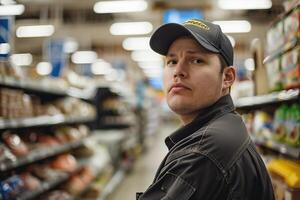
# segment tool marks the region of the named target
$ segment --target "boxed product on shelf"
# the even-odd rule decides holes
[[[270,62],[266,63],[267,75],[269,87],[271,91],[279,91],[283,89],[282,83],[282,79],[281,64],[280,57],[278,57],[276,58]]]
[[[17,160],[16,156],[12,153],[8,147],[2,143],[0,143],[0,167],[2,163],[3,164],[4,164],[8,162],[15,162]]]
[[[28,172],[23,172],[20,176],[24,184],[24,188],[29,191],[33,191],[37,190],[40,186],[41,182],[38,178],[34,177],[33,175]]]
[[[53,169],[55,169],[66,172],[70,173],[75,171],[77,168],[78,164],[75,157],[73,155],[69,154],[62,154],[55,158],[50,164]]]
[[[290,51],[289,51],[282,55],[281,62],[282,69],[283,85],[284,89],[299,88],[300,86],[300,48],[295,48]]]
[[[11,150],[14,155],[19,156],[24,156],[28,154],[29,152],[29,148],[27,146],[21,139],[18,135],[10,132],[11,131],[7,131],[3,133],[2,134],[2,138],[5,143],[10,150]]]
[[[297,104],[291,105],[293,106],[288,106],[284,104],[284,105],[280,106],[275,112],[274,123],[274,133],[273,138],[278,141],[286,143],[293,146],[300,146],[300,106]]]
[[[270,54],[272,53],[283,46],[284,44],[284,35],[283,28],[284,26],[283,21],[279,21],[268,30],[267,35],[267,47],[266,49],[268,54]]]
[[[0,181],[0,188],[2,199],[15,199],[21,194],[25,191],[26,191],[23,180],[21,178],[19,175],[14,175],[4,180]]]
[[[256,138],[270,139],[272,137],[273,127],[273,120],[271,115],[265,112],[261,111],[256,111],[254,115],[253,124],[253,130]]]
[[[285,17],[284,22],[284,29],[283,27],[284,34],[284,38],[285,42],[288,42],[293,41],[299,39],[300,39],[300,6],[299,6],[295,8],[289,15]]]
[[[268,170],[270,173],[272,180],[275,196],[276,200],[296,200],[300,199],[300,163],[296,161],[287,160],[281,159],[275,159],[270,161],[267,165]]]

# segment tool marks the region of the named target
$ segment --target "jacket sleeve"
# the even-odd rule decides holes
[[[199,200],[208,199],[212,200],[217,199],[227,199],[225,195],[228,195],[228,188],[224,176],[221,171],[214,163],[211,159],[201,154],[197,153],[188,153],[170,162],[162,169],[158,178],[139,198],[139,200]]]

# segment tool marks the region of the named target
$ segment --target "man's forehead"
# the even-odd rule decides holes
[[[202,53],[209,54],[213,53],[211,52],[206,49],[196,41],[196,39],[191,36],[182,36],[173,41],[169,48],[168,52],[166,56],[170,55],[168,54],[173,54],[176,52],[181,50],[188,51],[187,53]]]

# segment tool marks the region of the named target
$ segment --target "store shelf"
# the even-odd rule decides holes
[[[58,180],[56,180],[49,182],[45,182],[40,185],[40,188],[33,192],[26,192],[24,193],[19,197],[15,199],[19,200],[27,200],[35,198],[40,195],[53,188],[54,188],[64,182],[68,180],[70,176],[70,175],[67,174],[63,176]]]
[[[83,166],[79,166],[73,173],[67,174],[66,174],[60,178],[60,179],[48,182],[45,182],[40,185],[40,188],[33,192],[27,192],[23,193],[23,195],[15,199],[20,200],[28,200],[33,199],[50,190],[58,186],[69,179],[72,175],[77,173],[82,167]]]
[[[7,77],[5,79],[3,78],[0,79],[0,85],[14,88],[28,90],[37,92],[48,93],[52,95],[67,96],[89,100],[94,97],[95,93],[95,88],[84,89],[72,88],[66,90],[55,88],[51,88],[47,85],[43,85],[40,81],[24,80],[17,80],[13,78]]]
[[[269,62],[273,60],[275,58],[294,48],[297,46],[298,40],[296,37],[294,40],[290,41],[285,43],[283,47],[279,48],[275,51],[273,52],[264,59],[263,62],[264,64]]]
[[[285,101],[295,100],[299,98],[299,89],[295,89],[291,90],[284,91],[278,92],[276,92],[264,95],[249,97],[247,97],[239,98],[235,103],[236,108],[243,108],[256,106],[273,103],[279,103]]]
[[[293,147],[286,144],[280,143],[272,140],[268,140],[256,138],[253,139],[253,140],[255,144],[259,145],[264,147],[278,152],[285,155],[292,157],[296,159],[300,159],[300,148]]]
[[[33,151],[28,155],[23,157],[17,158],[19,159],[15,162],[5,163],[0,163],[0,171],[1,173],[18,167],[35,162],[52,156],[59,154],[78,147],[82,145],[85,141],[89,139],[89,137],[87,137],[87,138],[72,142],[68,144],[63,145],[51,146],[51,148],[50,148],[37,149]]]
[[[111,179],[107,184],[104,189],[101,195],[97,200],[106,200],[109,195],[114,191],[124,178],[125,174],[124,170],[123,169],[119,169],[114,175]]]
[[[91,121],[95,119],[95,116],[86,116],[76,117],[72,117],[61,115],[56,115],[54,116],[42,116],[29,118],[19,119],[0,119],[0,129],[15,128],[35,127],[36,126],[44,126],[62,124],[73,123],[80,122],[82,123]]]

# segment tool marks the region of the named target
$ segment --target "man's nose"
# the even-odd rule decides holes
[[[181,61],[177,63],[174,71],[174,78],[176,77],[180,77],[182,78],[187,76],[187,72],[186,69],[187,71],[185,64],[185,62],[183,61]]]

